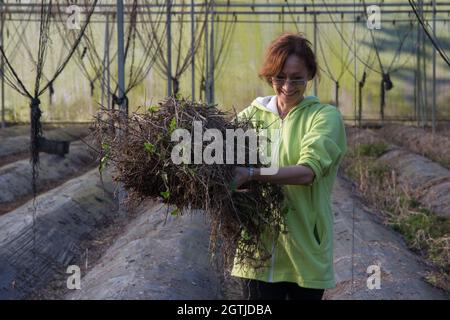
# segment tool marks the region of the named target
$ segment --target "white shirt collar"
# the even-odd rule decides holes
[[[278,109],[277,106],[277,95],[273,96],[272,97],[267,105],[267,108],[273,113],[277,115],[279,115]]]

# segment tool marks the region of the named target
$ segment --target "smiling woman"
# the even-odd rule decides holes
[[[244,262],[235,260],[232,275],[246,279],[244,295],[250,299],[321,299],[325,288],[335,287],[332,243],[333,221],[330,201],[331,191],[337,174],[337,170],[346,150],[346,140],[344,126],[340,112],[333,106],[320,103],[317,97],[304,95],[308,82],[316,77],[318,68],[315,55],[308,40],[301,34],[285,33],[273,41],[269,47],[260,75],[273,88],[276,95],[258,98],[238,115],[241,119],[247,119],[254,123],[263,124],[264,128],[279,129],[281,139],[271,151],[272,159],[278,159],[278,169],[268,175],[258,168],[235,167],[234,183],[238,187],[251,180],[283,185],[284,197],[284,223],[288,232],[281,233],[276,237],[265,237],[265,246],[271,253],[271,259],[264,267],[256,269]]]
[[[283,68],[276,77],[271,77],[271,83],[277,95],[277,106],[280,116],[284,119],[288,112],[303,99],[307,81],[309,77],[309,72],[303,60],[294,54],[290,54],[287,58]]]
[[[288,113],[291,108],[300,103],[304,96],[306,88],[307,81],[316,77],[318,67],[317,66],[316,58],[311,48],[311,43],[301,35],[287,33],[273,41],[267,52],[265,61],[260,73],[260,77],[266,80],[268,84],[272,86],[277,95],[277,104],[278,110],[282,118]]]

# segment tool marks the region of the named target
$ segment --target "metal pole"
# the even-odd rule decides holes
[[[118,98],[123,99],[125,95],[125,64],[124,41],[124,17],[123,4],[123,0],[117,0],[117,14],[118,50],[118,76],[119,94]],[[120,105],[121,110],[127,114],[127,110],[126,101],[122,99],[121,107]]]
[[[435,120],[436,112],[436,49],[433,45],[433,55],[432,59],[433,67],[433,76],[432,93],[433,97],[432,104],[432,132],[433,136],[435,134],[436,126],[436,118]],[[436,0],[433,0],[433,35],[436,39]]]
[[[426,36],[424,32],[422,32],[422,53],[423,55],[422,62],[423,78],[422,76],[423,82],[423,89],[422,93],[423,101],[423,109],[422,122],[422,126],[427,126],[428,124],[428,110],[429,106],[428,101],[428,81],[426,65],[427,63]],[[422,18],[425,22],[424,18],[425,19],[423,12],[422,13]],[[423,1],[422,3],[422,11],[423,9]]]
[[[362,117],[362,91],[363,87],[364,86],[360,85],[358,87],[358,127],[361,127]]]
[[[111,63],[110,58],[110,51],[109,40],[110,36],[109,31],[109,15],[106,16],[107,36],[108,42],[106,46],[106,87],[107,91],[106,95],[107,99],[107,104],[108,110],[111,110],[112,106],[111,107],[110,90],[111,87],[110,82],[110,67]]]
[[[210,104],[214,104],[215,99],[214,94],[214,85],[215,85],[214,81],[215,67],[214,46],[214,16],[215,18],[214,12],[214,8],[211,9],[213,9],[211,15],[211,21],[210,42],[210,90],[209,88],[210,95],[209,102]],[[211,1],[213,7],[215,5],[214,0]]]
[[[4,74],[4,59],[3,55],[0,56],[1,84],[0,83],[1,91],[1,128],[5,128],[6,125],[5,120],[5,95]],[[0,1],[0,16],[1,20],[0,33],[0,45],[4,50],[4,37],[3,39],[4,24],[3,2],[4,1]]]
[[[288,6],[281,1],[274,3],[266,3],[270,0],[262,1],[258,1],[258,3],[255,0],[244,3],[244,1],[222,1],[215,6],[218,8],[248,9],[249,7],[253,8],[252,11],[258,14],[257,8],[277,8],[286,7]],[[326,8],[328,13],[329,12],[336,14],[340,8],[345,8],[349,14],[362,13],[366,6],[363,2],[355,3],[348,1],[342,1],[333,3],[329,3],[332,1],[326,1],[326,3],[318,3],[314,4],[315,8]],[[34,12],[39,13],[41,5],[40,3],[30,3],[30,1],[19,3],[10,3],[13,1],[9,1],[9,3],[5,3],[5,5],[16,10],[20,10],[21,13]],[[395,1],[397,2],[383,3],[383,7],[396,9],[399,8],[411,9],[409,3],[402,1]],[[144,8],[161,8],[165,6],[164,1],[158,0],[151,3],[137,5],[138,10]],[[107,12],[110,14],[115,12],[115,8],[113,4],[104,4],[96,4],[101,14]],[[291,2],[288,7],[302,10],[305,5],[304,1]],[[189,6],[186,2],[180,3],[181,1],[172,5],[175,8],[179,8],[184,9]],[[441,0],[437,4],[437,6],[450,6],[450,1]],[[124,7],[131,10],[134,5],[130,2],[129,4],[125,4]],[[79,6],[86,10],[90,5],[81,3]],[[334,11],[330,11],[331,7],[336,9]],[[53,9],[53,13],[58,10]],[[74,3],[78,1],[70,1]],[[195,6],[199,7],[202,5],[197,5]],[[383,0],[382,2],[387,2]]]
[[[421,40],[421,27],[419,23],[417,23],[417,36],[416,57],[416,81],[417,79],[416,85],[417,83],[416,89],[417,95],[416,93],[417,101],[417,123],[419,127],[420,125],[421,109],[421,100],[422,102],[421,93],[421,68],[420,70],[421,62],[421,44],[420,46]],[[420,11],[420,6],[419,8],[419,13]]]
[[[315,12],[313,17],[314,23],[314,52],[317,56],[317,19]],[[315,77],[314,80],[314,96],[317,96],[317,77]]]
[[[123,113],[124,118],[128,115],[128,111],[127,102],[125,98],[125,63],[124,40],[124,13],[123,0],[117,0],[117,33],[118,46],[117,50],[118,62],[118,83],[119,95],[118,97],[121,102],[120,104],[120,108]],[[123,204],[126,198],[127,194],[123,183],[119,183],[118,188],[118,197],[119,207],[118,211],[120,216],[125,216],[127,213],[127,211]],[[126,132],[125,130],[119,130],[118,135],[119,135],[119,139],[123,140],[125,138]]]
[[[102,62],[102,70],[101,89],[101,106],[104,107],[105,105],[105,91],[107,90],[106,87],[106,53],[104,53],[104,56]]]
[[[209,103],[210,96],[209,91],[209,49],[208,42],[209,44],[208,37],[209,32],[208,29],[208,0],[205,0],[205,52],[205,94],[206,102]]]
[[[191,87],[192,91],[191,96],[192,96],[192,100],[195,101],[195,16],[194,1],[196,0],[191,0]]]
[[[418,84],[418,79],[417,70],[415,70],[413,71],[414,77],[414,98],[414,118],[417,122],[418,116],[418,100],[417,89],[418,87],[417,82]]]
[[[380,102],[380,113],[381,125],[384,125],[384,117],[385,99],[385,94],[386,92],[384,87],[385,86],[383,78],[380,83],[381,101]]]
[[[170,96],[173,94],[172,81],[172,49],[171,28],[171,12],[172,2],[173,1],[169,0],[167,2],[167,17],[166,22],[167,28],[166,26],[167,34],[167,74],[168,96]]]
[[[353,93],[354,95],[353,100],[354,116],[355,120],[354,121],[354,125],[356,125],[357,113],[357,82],[355,77],[353,87]],[[353,260],[351,261],[352,267],[352,290],[353,292],[354,278],[354,251],[354,224],[353,227],[352,234],[353,232],[352,241],[352,254],[351,259]],[[354,41],[353,60],[354,75],[357,75],[356,51],[356,41]],[[354,35],[355,39],[357,38],[357,34],[356,13],[356,8],[354,8],[354,21],[355,21],[353,25],[354,31]],[[361,103],[360,106],[358,114],[358,125],[361,126]],[[361,94],[362,90],[360,90],[359,93],[360,100],[362,99],[362,95]]]
[[[231,1],[223,1],[215,6],[218,10],[215,14],[244,15],[269,15],[280,16],[280,11],[284,8],[289,7],[284,3],[261,4],[255,3],[227,3]],[[364,14],[364,9],[367,4],[360,3],[353,5],[352,3],[344,2],[332,4],[327,2],[322,4],[318,3],[314,4],[316,14],[324,16],[341,14],[350,15],[354,15],[356,11],[359,15]],[[5,3],[8,13],[25,15],[34,14],[40,15],[40,8],[41,4],[24,3],[20,4]],[[392,14],[411,13],[410,5],[407,1],[392,3],[387,3],[383,1],[383,13],[388,14]],[[302,10],[305,5],[305,1],[301,2],[296,3],[290,3],[288,12],[284,9],[284,15],[310,15],[309,11]],[[137,4],[137,10],[143,15],[159,15],[158,10],[150,10],[142,11],[143,8],[160,8],[166,5],[165,1],[152,1],[160,3],[151,5],[147,4]],[[190,5],[187,0],[183,4],[172,4],[172,8],[178,11],[172,11],[172,14],[183,15],[190,15],[188,8]],[[116,14],[116,9],[114,4],[97,4],[99,14]],[[437,13],[448,13],[448,7],[450,2],[437,2]],[[130,4],[125,4],[124,7],[131,9],[133,5],[130,0]],[[432,9],[423,9],[424,13],[432,13]],[[88,9],[87,5],[79,4],[80,8]],[[52,9],[53,15],[58,13],[56,9]],[[90,20],[92,21],[104,23],[103,21],[95,20]],[[200,7],[200,4],[196,4],[195,7]],[[220,10],[223,8],[227,8],[227,10]],[[254,9],[265,8],[261,10]],[[149,21],[143,21],[145,24]]]
[[[106,93],[109,88],[106,88],[106,66],[109,61],[107,59],[107,49],[109,41],[108,32],[108,15],[106,15],[105,33],[104,48],[104,53],[102,65],[103,69],[102,70],[102,83],[101,104],[103,108],[105,105],[105,99]]]

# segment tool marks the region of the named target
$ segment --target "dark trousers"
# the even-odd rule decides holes
[[[244,299],[253,300],[321,300],[324,293],[324,289],[318,289],[304,288],[299,286],[295,283],[287,282],[270,283],[256,280],[244,280]]]

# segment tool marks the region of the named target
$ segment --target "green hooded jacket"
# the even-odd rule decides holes
[[[276,96],[258,98],[247,108],[240,113],[238,117],[264,124],[269,129],[279,129],[278,160],[279,167],[295,165],[306,165],[314,171],[316,179],[309,185],[283,185],[286,212],[285,221],[286,233],[280,233],[279,237],[271,242],[272,256],[265,267],[256,269],[242,263],[238,264],[235,259],[232,271],[233,276],[270,282],[293,282],[302,287],[323,289],[335,287],[333,263],[333,216],[331,206],[331,194],[333,184],[336,178],[338,167],[346,151],[346,134],[341,114],[334,106],[323,104],[314,96],[305,97],[297,106],[293,108],[283,120],[279,117],[276,105]]]

